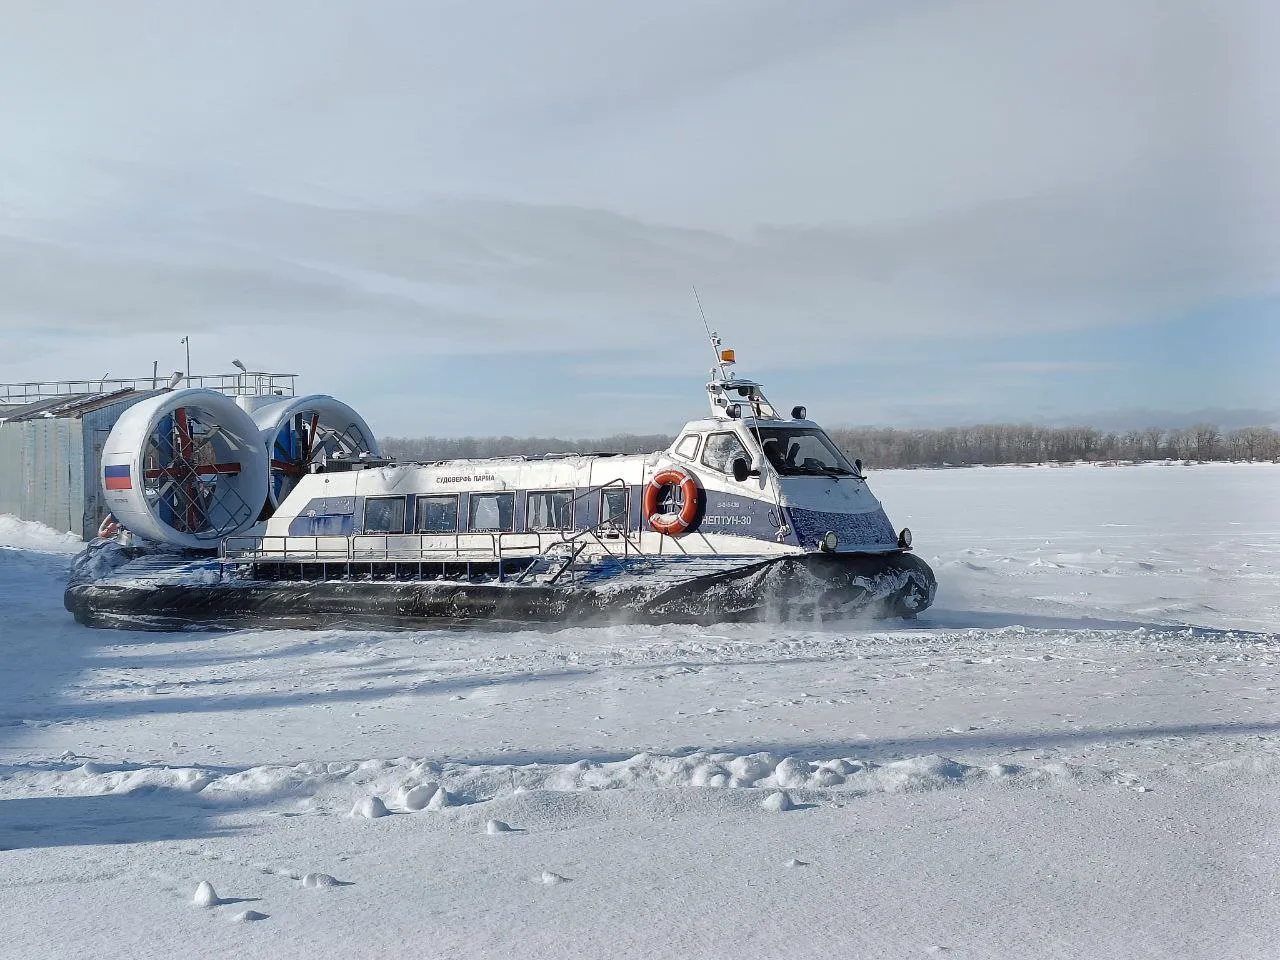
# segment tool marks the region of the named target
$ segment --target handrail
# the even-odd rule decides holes
[[[475,533],[425,534],[296,535],[230,536],[221,541],[219,555],[223,561],[273,559],[301,562],[361,562],[431,560],[454,558],[470,560],[489,558],[500,559],[509,554],[521,551],[542,551],[541,543],[504,546],[500,539],[510,533]],[[452,538],[452,546],[427,546],[426,540]],[[482,542],[472,548],[463,543],[464,537]],[[367,546],[370,542],[383,544],[381,550]],[[392,537],[411,542],[392,544]]]
[[[613,528],[614,520],[605,517],[602,509],[600,517],[595,524],[580,530],[575,529],[569,536],[565,536],[551,546],[570,546],[570,552],[558,571],[552,576],[549,582],[554,584],[565,572],[570,570],[585,548],[588,535],[610,556],[615,555],[609,545],[600,535],[600,531],[607,526]],[[630,527],[630,503],[628,503],[628,512],[623,518],[622,529],[620,533],[623,546],[623,560],[627,559],[633,549],[639,555],[644,556],[639,543],[632,543]],[[570,499],[571,503],[619,485],[623,490],[629,490],[630,485],[620,477],[605,483],[590,487]],[[641,531],[636,530],[637,539]]]
[[[223,564],[240,562],[321,563],[438,562],[497,562],[499,579],[503,579],[505,560],[518,558],[536,560],[568,546],[570,555],[552,579],[552,583],[571,568],[591,537],[607,555],[615,556],[609,542],[600,535],[605,528],[615,528],[615,519],[605,516],[603,509],[597,522],[588,527],[566,531],[523,531],[330,535],[287,535],[231,536],[220,541],[219,558]],[[624,559],[634,553],[644,555],[638,542],[640,531],[631,532],[629,508],[619,531]],[[610,488],[630,489],[622,477],[591,487],[569,499],[571,504]]]
[[[168,381],[168,374],[162,376],[133,378],[113,378],[13,383],[0,383],[0,405],[18,405],[84,394],[108,394],[124,390],[153,391],[163,388]],[[295,396],[297,374],[251,371],[244,373],[183,376],[182,386],[209,389],[232,396],[247,396],[268,395]]]
[[[608,526],[613,527],[613,521],[605,517],[602,509],[600,518],[591,526],[579,530],[575,529],[571,536],[565,537],[563,542],[574,543],[588,535],[592,536],[606,552],[611,553],[607,544],[599,537],[599,531]],[[626,491],[631,487],[622,477],[604,483],[587,489],[571,498],[571,503],[616,486]],[[634,548],[637,553],[642,553],[638,544],[631,541],[630,518],[630,503],[628,503],[628,512],[623,518],[621,536],[623,541],[624,557],[629,556],[629,548]],[[637,538],[641,531],[635,531]]]

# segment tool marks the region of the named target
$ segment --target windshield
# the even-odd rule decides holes
[[[760,427],[758,430],[765,455],[778,474],[784,476],[816,475],[833,476],[856,476],[854,469],[826,434],[818,428]]]

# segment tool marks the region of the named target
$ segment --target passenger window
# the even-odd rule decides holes
[[[708,467],[726,474],[732,473],[731,462],[740,457],[751,462],[745,448],[735,433],[726,432],[712,434],[706,439],[701,462]]]
[[[572,529],[572,491],[537,491],[528,493],[526,517],[526,531],[560,531]]]
[[[405,532],[405,520],[406,506],[404,497],[368,498],[365,503],[364,530],[365,534],[400,534]]]
[[[699,438],[697,435],[687,435],[681,439],[675,450],[676,454],[691,461],[695,460],[698,446]]]
[[[469,529],[474,532],[510,532],[514,530],[514,494],[510,493],[470,494],[469,517]]]
[[[455,495],[443,496],[418,497],[416,502],[415,533],[455,533],[458,527],[458,497]]]
[[[607,488],[602,491],[602,509],[601,516],[602,526],[625,530],[628,525],[628,491],[623,487]]]

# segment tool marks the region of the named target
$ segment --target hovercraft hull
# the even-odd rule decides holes
[[[912,617],[932,604],[937,581],[926,563],[910,553],[791,554],[764,558],[635,558],[600,565],[554,582],[523,582],[517,577],[487,580],[364,578],[296,580],[244,576],[212,559],[177,554],[93,556],[114,544],[95,544],[78,560],[64,598],[66,608],[84,625],[128,629],[230,629],[252,626],[293,628],[570,625],[614,623],[709,623],[733,621],[788,621],[854,617]],[[105,565],[115,567],[103,576],[89,573]]]

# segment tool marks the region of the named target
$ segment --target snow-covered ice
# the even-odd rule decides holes
[[[356,818],[371,819],[376,819],[389,816],[390,812],[381,798],[377,796],[361,798],[352,809],[351,816]]]
[[[778,813],[792,810],[796,807],[789,794],[785,791],[774,791],[767,795],[764,800],[760,803],[761,808],[769,812]]]
[[[874,474],[873,483],[896,523],[910,525],[940,581],[938,604],[916,621],[487,631],[255,631],[157,634],[83,630],[61,608],[62,583],[77,541],[36,526],[0,517],[0,719],[0,957],[398,956],[412,943],[447,956],[913,957],[1273,957],[1280,932],[1280,708],[1280,466],[1156,465],[1136,467],[1003,468]],[[190,908],[205,883],[213,905]]]
[[[405,810],[414,811],[425,809],[441,788],[435,782],[410,786],[402,790],[400,804]]]

